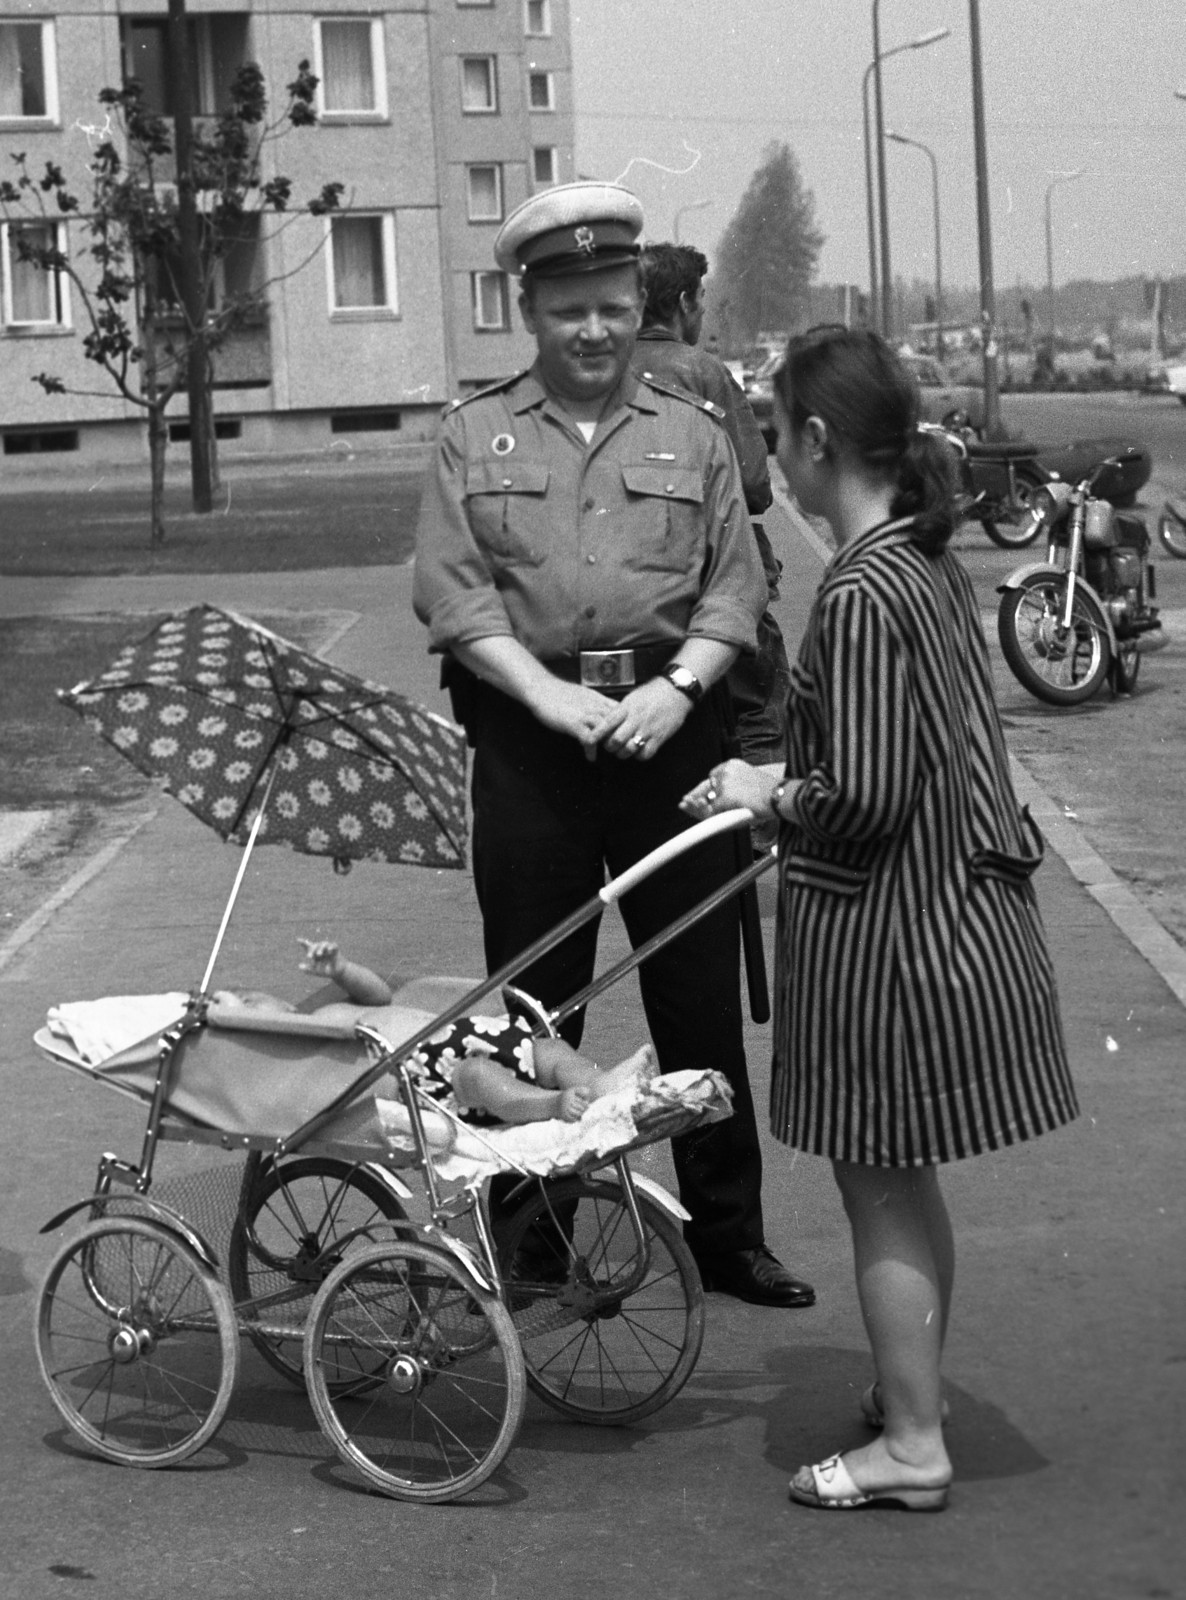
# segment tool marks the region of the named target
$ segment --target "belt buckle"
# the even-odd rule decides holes
[[[632,687],[636,684],[635,663],[635,653],[633,648],[615,650],[583,651],[579,653],[581,685],[603,690],[623,689]]]

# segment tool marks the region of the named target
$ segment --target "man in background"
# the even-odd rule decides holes
[[[704,278],[709,267],[706,257],[692,246],[660,243],[646,246],[641,256],[645,301],[642,327],[631,363],[635,372],[710,400],[725,413],[722,420],[739,462],[747,510],[753,519],[772,504],[766,445],[747,399],[721,360],[698,346],[704,318]],[[727,673],[742,758],[755,765],[786,761],[786,708],[790,673],[782,632],[768,607],[758,625],[758,654],[739,657]],[[762,524],[752,524],[766,579],[769,601],[777,599],[781,569]],[[762,846],[775,844],[776,824],[769,839],[762,834],[757,841]]]

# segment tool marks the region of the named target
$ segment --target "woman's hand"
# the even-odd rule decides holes
[[[753,767],[740,759],[732,759],[713,768],[708,778],[699,784],[682,799],[679,806],[685,813],[698,820],[729,810],[745,806],[757,819],[771,814],[770,796],[781,777],[779,768]]]

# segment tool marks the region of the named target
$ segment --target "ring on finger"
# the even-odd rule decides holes
[[[635,736],[629,741],[631,746],[636,749],[640,750],[645,747],[648,742],[648,737],[640,734]]]

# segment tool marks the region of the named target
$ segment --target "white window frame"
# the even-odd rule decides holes
[[[59,314],[56,318],[30,321],[16,321],[13,313],[12,292],[12,234],[24,227],[51,226],[55,233],[55,247],[64,255],[68,249],[68,237],[66,223],[52,219],[31,218],[18,221],[0,223],[0,322],[5,330],[22,330],[46,332],[72,328],[68,275],[61,271],[52,274],[56,287],[56,295]]]
[[[27,115],[0,114],[0,129],[17,129],[54,126],[60,123],[55,20],[17,15],[0,18],[0,25],[25,26],[40,23],[42,31],[42,60],[45,79],[44,86],[46,109],[43,114]]]
[[[480,53],[467,53],[459,57],[461,107],[463,115],[497,115],[499,110],[498,58],[496,54]],[[467,106],[465,102],[465,64],[469,61],[485,61],[489,67],[489,81],[492,99],[490,104],[485,106]]]
[[[331,124],[351,122],[379,122],[388,120],[387,81],[383,18],[344,13],[315,17],[314,22],[314,71],[319,81],[316,93],[317,116],[324,122]],[[370,30],[371,65],[375,104],[368,108],[340,108],[328,110],[325,104],[325,77],[322,29],[325,24],[348,23],[368,23]]]
[[[551,37],[553,32],[551,10],[551,0],[523,0],[524,26],[524,32],[526,37]],[[531,12],[533,3],[538,6],[542,15],[541,26],[537,28],[531,28]]]
[[[483,271],[471,272],[471,310],[474,330],[479,333],[506,332],[510,330],[510,300],[507,274],[499,271]],[[481,282],[487,279],[496,279],[500,281],[500,307],[502,320],[497,323],[490,323],[482,320]]]
[[[559,182],[559,152],[557,146],[533,146],[531,173],[533,190],[541,190],[553,186]],[[538,157],[545,152],[550,156],[551,177],[547,179],[540,179],[538,172]]]
[[[494,4],[494,0],[456,0],[457,7],[465,8],[492,8]]]
[[[328,310],[332,321],[388,320],[399,316],[399,294],[394,211],[370,210],[344,210],[326,218],[325,249]],[[381,232],[386,302],[379,305],[357,306],[341,306],[336,303],[333,254],[333,225],[336,220],[378,218],[382,224]]]
[[[555,111],[555,80],[554,75],[551,71],[531,70],[528,75],[528,112],[533,113],[546,113]],[[533,81],[543,79],[547,90],[547,103],[542,105],[536,103],[532,96]]]
[[[479,223],[502,222],[504,215],[504,189],[502,164],[494,162],[478,162],[466,164],[466,191],[467,217],[470,222]],[[472,175],[477,170],[493,172],[495,185],[495,209],[490,212],[475,211]]]

